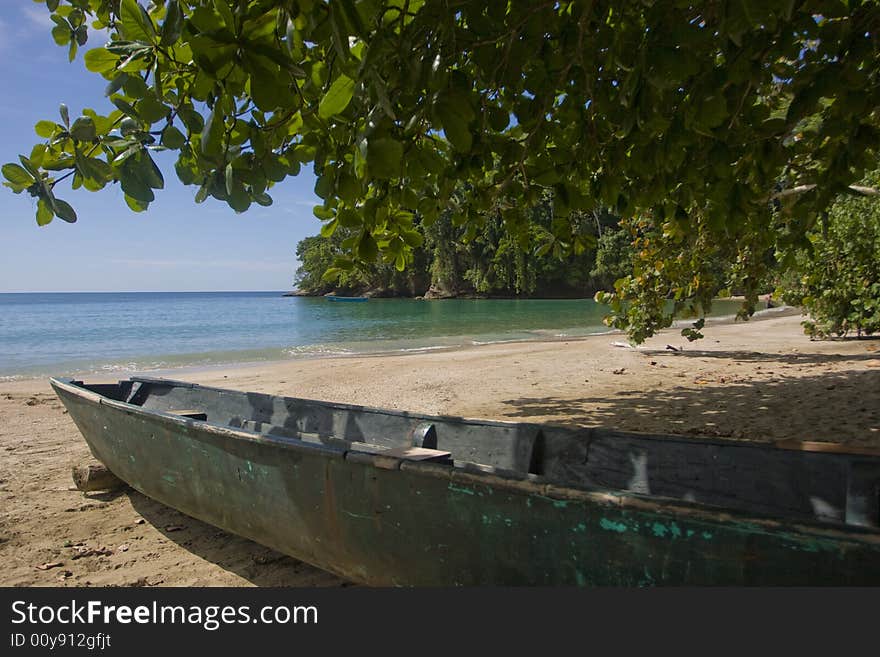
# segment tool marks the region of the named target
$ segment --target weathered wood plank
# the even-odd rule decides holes
[[[78,489],[84,492],[116,490],[127,486],[126,482],[120,479],[103,464],[97,461],[90,461],[92,462],[77,464],[72,467],[72,476],[74,483]]]

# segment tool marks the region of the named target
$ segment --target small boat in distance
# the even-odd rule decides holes
[[[324,297],[330,301],[339,302],[365,302],[369,300],[369,297],[363,296],[352,297],[348,297],[328,295]]]
[[[360,583],[371,585],[611,585],[880,585],[880,457],[876,450],[849,448],[827,443],[763,443],[641,434],[605,428],[460,419],[216,388],[172,380],[132,377],[114,384],[89,384],[64,378],[50,382],[94,454],[112,473],[142,493],[184,513]]]

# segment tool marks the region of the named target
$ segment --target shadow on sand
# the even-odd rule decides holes
[[[580,398],[524,397],[502,401],[508,409],[500,414],[507,419],[540,417],[542,421],[581,426],[597,426],[623,430],[644,431],[646,427],[664,426],[663,432],[760,440],[824,440],[875,447],[880,446],[880,370],[842,372],[802,377],[779,377],[760,381],[731,380],[718,387],[711,386],[699,387],[675,385],[681,378],[671,378],[667,389],[639,391],[634,380],[634,390],[620,392],[613,396],[585,396]],[[832,427],[833,434],[825,435],[816,427]],[[798,362],[803,363],[819,356],[805,355]],[[774,362],[787,358],[799,358],[795,356],[773,356]],[[715,356],[715,352],[702,352],[700,357]],[[754,358],[769,359],[771,355],[757,354]]]
[[[774,363],[789,365],[821,365],[847,362],[856,363],[880,359],[880,354],[873,352],[858,354],[786,353],[785,354],[737,350],[706,350],[688,349],[676,352],[657,350],[638,350],[647,356],[652,356],[682,358],[706,358],[730,360],[743,362]]]
[[[314,587],[351,586],[351,583],[332,574],[241,537],[224,531],[155,501],[132,489],[127,489],[127,494],[134,509],[170,541],[182,547],[193,554],[239,576],[257,586],[282,586]]]

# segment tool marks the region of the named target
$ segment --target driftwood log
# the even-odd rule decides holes
[[[103,464],[97,461],[90,461],[73,466],[72,471],[73,481],[78,489],[85,492],[113,490],[125,487],[126,483],[117,477]]]

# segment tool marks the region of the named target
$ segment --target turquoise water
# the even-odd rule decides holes
[[[332,303],[323,298],[282,297],[280,292],[233,292],[225,293],[56,293],[0,294],[0,377],[148,370],[346,354],[409,351],[503,341],[571,337],[606,331],[602,322],[603,308],[591,300],[462,300],[420,301],[405,299],[373,299],[366,303]],[[721,304],[713,310],[721,314],[734,312],[734,306]]]

